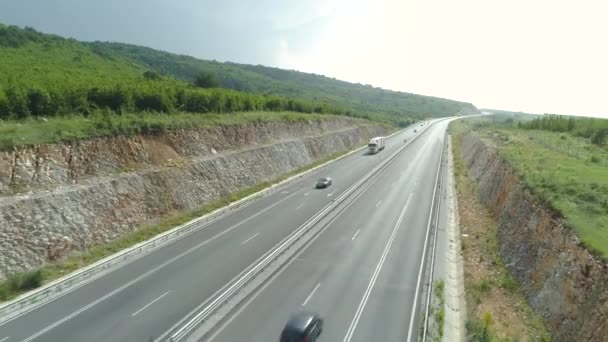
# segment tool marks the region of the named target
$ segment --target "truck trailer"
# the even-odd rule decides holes
[[[375,137],[370,140],[368,144],[369,152],[373,154],[377,153],[384,149],[385,145],[385,138],[383,137]]]

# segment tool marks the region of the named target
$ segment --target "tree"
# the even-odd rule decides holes
[[[162,78],[161,75],[153,71],[148,70],[143,73],[143,77],[148,80],[159,80]]]
[[[9,87],[6,91],[6,96],[10,112],[17,118],[24,118],[29,117],[30,113],[28,105],[28,100],[26,94],[22,90],[15,87]]]
[[[2,89],[0,89],[0,120],[9,118],[10,110],[9,106],[8,101]]]
[[[27,95],[29,112],[35,116],[40,116],[44,115],[53,114],[48,112],[51,100],[49,95],[46,91],[39,89],[33,88],[29,89]]]
[[[596,145],[601,146],[605,144],[606,140],[608,137],[608,128],[602,128],[594,133],[591,137],[591,142]]]
[[[575,126],[575,119],[573,117],[569,117],[568,122],[568,131],[570,131],[574,130]]]
[[[216,88],[220,86],[220,83],[216,75],[211,73],[205,72],[201,72],[196,78],[194,82],[195,85],[202,88]]]

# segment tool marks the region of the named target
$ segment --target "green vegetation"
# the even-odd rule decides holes
[[[540,201],[562,214],[571,228],[576,232],[584,246],[599,257],[608,258],[608,147],[604,144],[597,144],[597,136],[608,127],[608,120],[548,115],[525,123],[507,123],[502,119],[482,118],[468,120],[470,129],[475,129],[480,135],[488,137],[498,142],[498,151],[502,157],[509,161],[523,181]]]
[[[367,85],[350,83],[319,75],[268,67],[202,60],[191,57],[173,54],[144,47],[118,43],[95,42],[88,44],[92,50],[105,58],[125,58],[164,75],[170,75],[187,82],[194,82],[201,72],[215,76],[222,87],[243,91],[294,97],[308,101],[312,101],[344,109],[346,114],[390,122],[404,126],[416,120],[428,117],[439,117],[453,115],[462,109],[474,108],[471,104],[439,98],[386,90]]]
[[[44,265],[40,269],[30,272],[12,275],[6,280],[0,283],[0,301],[6,301],[16,297],[20,294],[54,280],[120,251],[188,222],[260,191],[299,173],[315,167],[346,154],[349,151],[340,151],[308,165],[303,166],[271,181],[263,182],[220,198],[197,209],[173,214],[161,219],[157,225],[151,226],[144,226],[109,243],[93,247],[86,251],[73,254],[62,260]]]
[[[493,322],[491,313],[485,312],[483,320],[475,319],[475,318],[467,320],[465,327],[467,331],[467,341],[476,342],[482,342],[501,341],[491,330],[491,326]]]
[[[172,117],[161,120],[163,124],[157,125],[158,112],[173,115],[184,112],[192,114],[287,111],[305,113],[330,113],[364,118],[404,126],[424,117],[452,115],[461,110],[475,108],[468,104],[449,100],[389,91],[373,87],[339,81],[317,75],[264,67],[206,61],[141,47],[115,43],[86,43],[38,32],[32,28],[0,25],[0,120],[20,120],[21,127],[37,123],[30,118],[61,118],[52,122],[60,126],[60,133],[55,132],[52,138],[44,137],[40,141],[52,141],[83,138],[88,136],[143,131],[169,127]],[[11,146],[33,140],[22,136],[15,137],[3,135],[1,146]],[[90,125],[96,125],[103,132],[91,133]],[[153,128],[146,126],[151,119]],[[142,114],[141,120],[134,117]]]
[[[474,289],[482,294],[485,294],[489,292],[493,285],[493,283],[491,280],[483,279],[482,280],[475,284],[473,284],[473,289]]]
[[[433,292],[438,301],[437,308],[433,309],[434,315],[434,320],[435,326],[437,330],[435,334],[432,335],[433,340],[438,342],[442,340],[444,334],[445,312],[445,282],[442,280],[437,280],[434,284],[435,288]]]
[[[598,163],[599,159],[581,160],[575,157],[545,147],[535,139],[516,130],[502,130],[513,143],[500,147],[500,154],[511,162],[527,186],[531,188],[538,199],[556,209],[565,217],[570,226],[575,230],[586,247],[597,254],[608,258],[608,168],[603,164]],[[559,144],[560,136],[556,133],[550,133],[542,136],[555,144]],[[571,138],[569,144],[576,144],[581,143]]]
[[[309,113],[343,113],[342,109],[318,101],[290,98],[269,94],[254,94],[219,88],[202,89],[216,86],[218,82],[214,75],[198,72],[195,85],[149,70],[125,57],[103,55],[98,49],[71,39],[39,33],[32,29],[22,29],[12,26],[0,26],[0,119],[21,119],[29,117],[48,117],[77,114],[86,116],[97,109],[109,109],[119,114],[148,111],[171,113],[184,111],[194,113],[227,113],[249,111],[291,111]]]
[[[43,276],[41,270],[35,270],[37,271],[28,272],[12,276],[0,284],[0,301],[4,301],[10,299],[14,297],[18,294],[38,287],[42,285],[43,280]]]
[[[189,113],[180,113],[168,114],[153,112],[148,112],[117,115],[109,110],[97,110],[87,116],[63,116],[46,119],[36,118],[30,118],[22,120],[14,120],[0,121],[0,150],[23,144],[40,144],[120,134],[150,133],[168,129],[234,125],[278,121],[290,122],[303,121],[318,121],[332,116],[313,114],[308,114],[289,112],[278,112],[274,113],[260,112],[237,113],[230,115],[211,114],[201,115]]]
[[[517,282],[509,273],[500,257],[495,218],[478,202],[476,185],[469,175],[463,160],[460,137],[472,129],[482,130],[490,125],[513,126],[512,115],[502,115],[499,119],[492,117],[471,118],[452,122],[449,127],[451,138],[454,167],[454,173],[459,204],[460,231],[468,236],[462,239],[465,279],[465,290],[469,319],[466,323],[467,341],[485,342],[498,341],[510,341],[528,338],[540,341],[550,341],[550,337],[540,316],[531,309]],[[493,130],[488,136],[500,139],[501,135]],[[494,322],[493,313],[498,318]]]
[[[518,123],[518,128],[521,128],[531,130],[542,130],[554,132],[567,132],[575,136],[588,138],[590,142],[596,145],[601,146],[605,145],[608,141],[608,120],[592,118],[576,118],[571,116],[555,115],[546,115],[544,116],[522,124],[522,122]]]

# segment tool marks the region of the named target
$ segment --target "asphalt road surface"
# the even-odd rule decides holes
[[[438,124],[399,156],[397,161],[351,206],[302,253],[271,282],[244,304],[208,337],[213,341],[276,341],[290,314],[299,310],[308,310],[319,313],[325,319],[324,330],[319,341],[409,341],[417,341],[419,330],[418,317],[412,317],[423,248],[443,138],[447,123],[443,122]],[[419,295],[416,307],[421,303]]]
[[[177,322],[320,210],[408,140],[417,135],[422,135],[403,151],[385,173],[292,263],[249,302],[244,304],[209,337],[219,341],[261,341],[276,340],[290,312],[303,307],[318,311],[327,318],[322,340],[384,341],[401,340],[407,337],[422,249],[441,146],[447,122],[442,120],[423,132],[418,124],[418,134],[411,128],[388,139],[385,150],[373,156],[361,150],[329,165],[318,172],[287,186],[282,190],[203,228],[187,237],[153,252],[22,316],[0,325],[0,341],[149,341],[163,334]],[[332,187],[320,190],[314,189],[315,179],[326,175],[335,179]]]

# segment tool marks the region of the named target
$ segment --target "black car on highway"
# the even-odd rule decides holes
[[[323,325],[323,319],[318,314],[303,311],[294,314],[290,317],[281,335],[280,342],[314,342],[318,338],[322,331]]]
[[[318,180],[316,184],[316,188],[325,188],[329,187],[332,183],[332,179],[329,177],[323,177]]]

